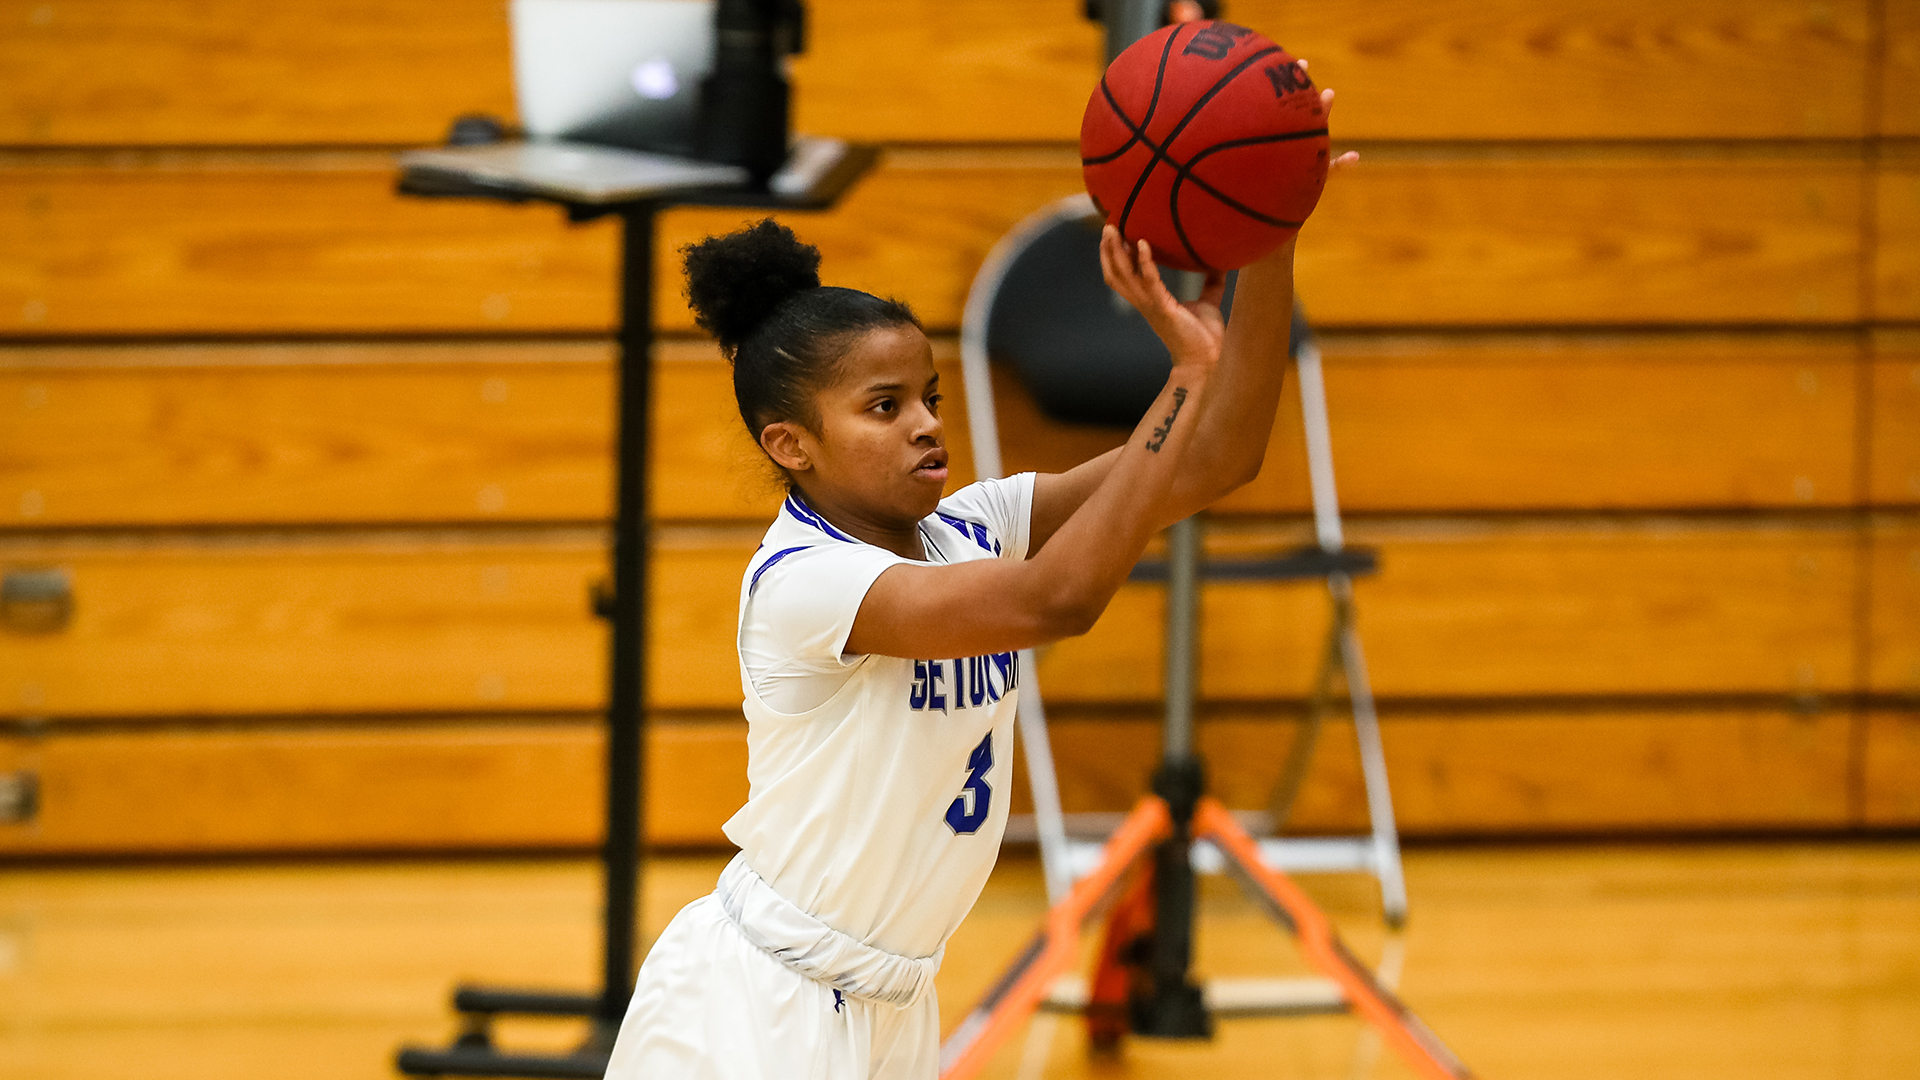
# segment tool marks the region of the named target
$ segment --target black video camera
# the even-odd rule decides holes
[[[695,156],[711,161],[746,167],[758,187],[780,168],[788,154],[790,90],[785,71],[785,57],[803,52],[805,14],[801,0],[717,0],[715,7],[715,51],[713,69],[701,85]]]

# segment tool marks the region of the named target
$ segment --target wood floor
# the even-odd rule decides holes
[[[1888,1080],[1920,1076],[1920,841],[1422,849],[1407,856],[1414,915],[1404,938],[1404,997],[1481,1076],[1497,1078],[1778,1078],[1782,1080]],[[593,863],[573,858],[37,868],[0,870],[0,1075],[13,1080],[132,1077],[148,1080],[350,1080],[391,1076],[391,1052],[401,1041],[440,1042],[454,1030],[445,995],[457,977],[562,988],[583,986],[595,967],[597,876]],[[1227,1021],[1212,1044],[1131,1043],[1119,1059],[1089,1060],[1077,1019],[1044,1020],[1052,1039],[1006,1048],[989,1071],[993,1077],[1379,1078],[1412,1076],[1348,1017]],[[952,944],[939,982],[945,1019],[952,1023],[1027,935],[1043,905],[1034,862],[1010,855]],[[1212,976],[1302,974],[1285,939],[1223,880],[1207,879],[1199,967]],[[1386,943],[1366,879],[1322,876],[1304,880],[1365,958],[1379,957]],[[649,864],[645,925],[654,933],[678,906],[709,890],[721,860],[686,856]],[[503,1038],[525,1046],[563,1046],[578,1033],[567,1024],[526,1022],[504,1028]]]

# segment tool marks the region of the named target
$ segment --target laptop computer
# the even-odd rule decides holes
[[[700,84],[712,68],[714,9],[713,0],[512,0],[511,11],[514,83],[521,124],[529,140],[573,140],[677,156],[691,156]]]
[[[439,185],[446,194],[468,189],[495,194],[537,196],[590,204],[606,204],[688,189],[744,187],[750,179],[745,169],[691,159],[700,84],[712,67],[714,0],[511,0],[514,86],[525,139],[404,152],[399,159],[412,190],[426,193]],[[838,139],[796,139],[788,164],[767,185],[775,195],[799,196],[814,189],[847,158],[850,148]]]

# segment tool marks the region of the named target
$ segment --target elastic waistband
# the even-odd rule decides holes
[[[903,1008],[918,1002],[931,988],[945,951],[923,958],[903,957],[861,942],[823,922],[781,896],[744,862],[744,856],[736,856],[721,873],[715,894],[727,916],[750,941],[802,975],[836,988],[851,997]]]

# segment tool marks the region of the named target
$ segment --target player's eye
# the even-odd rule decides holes
[[[930,411],[937,415],[939,411],[939,407],[944,395],[936,394],[928,396],[927,405]]]
[[[879,399],[872,407],[883,413],[891,413],[897,408],[894,399],[888,398]]]

